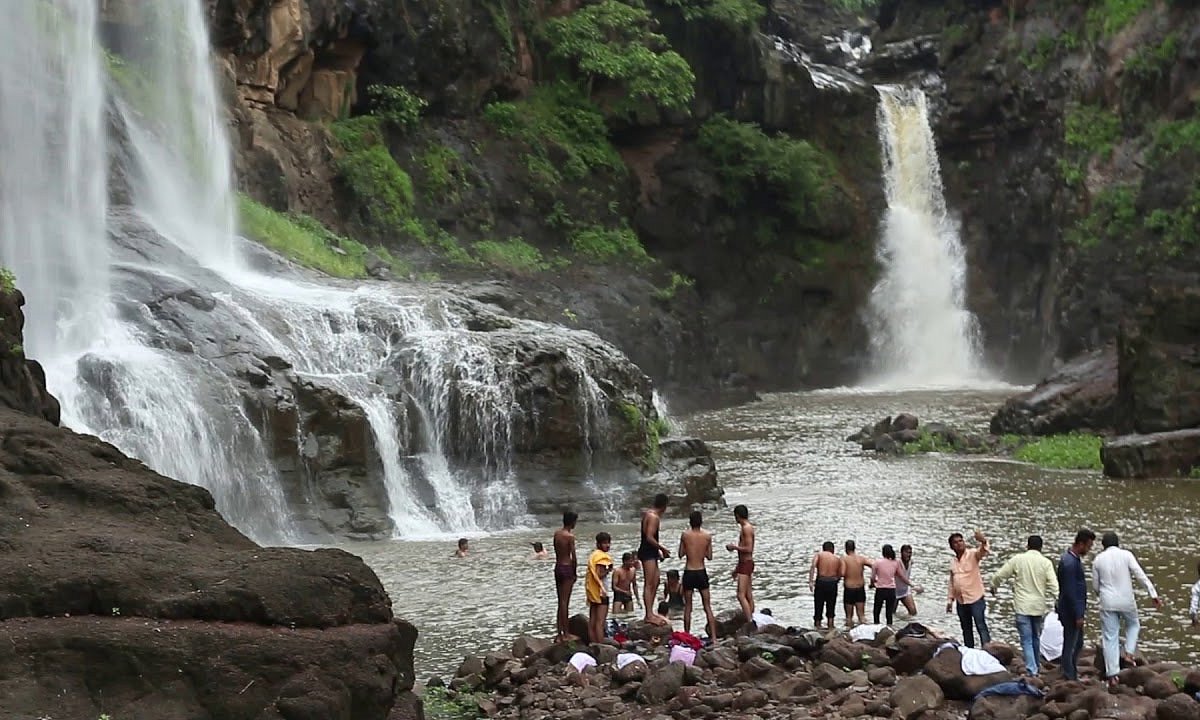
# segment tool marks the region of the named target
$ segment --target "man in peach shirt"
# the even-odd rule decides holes
[[[951,562],[950,581],[946,612],[950,613],[957,602],[957,611],[963,633],[964,646],[974,648],[973,626],[978,632],[982,646],[991,641],[986,621],[986,609],[985,590],[979,563],[989,552],[988,541],[980,531],[976,530],[973,536],[979,546],[975,548],[968,548],[961,533],[954,533],[949,538],[949,545],[955,556]]]

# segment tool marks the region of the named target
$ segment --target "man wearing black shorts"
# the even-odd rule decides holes
[[[844,598],[843,602],[846,615],[846,626],[851,628],[854,624],[854,617],[857,612],[858,625],[865,623],[866,586],[864,568],[873,565],[871,560],[857,553],[855,541],[848,539],[845,543],[845,553],[842,558],[842,573]]]
[[[682,580],[682,586],[684,593],[684,631],[690,633],[694,593],[699,590],[707,620],[707,627],[710,640],[716,640],[716,622],[711,603],[710,583],[706,568],[706,561],[712,559],[712,534],[702,528],[702,513],[694,510],[689,517],[690,528],[682,533],[679,548],[679,556],[686,560]]]
[[[644,572],[643,578],[644,588],[643,594],[645,613],[645,622],[658,625],[667,625],[668,619],[654,612],[654,602],[660,580],[659,561],[671,557],[668,549],[659,542],[660,521],[668,505],[669,499],[667,495],[660,493],[654,499],[653,507],[643,512],[641,524],[641,536],[637,556],[641,562]]]

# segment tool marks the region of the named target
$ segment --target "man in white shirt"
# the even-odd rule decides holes
[[[1116,532],[1104,533],[1102,540],[1103,550],[1094,560],[1092,570],[1094,587],[1099,596],[1101,626],[1106,680],[1111,685],[1115,685],[1120,667],[1119,642],[1120,623],[1125,622],[1125,653],[1129,655],[1135,654],[1140,626],[1132,581],[1134,577],[1146,588],[1156,607],[1161,607],[1162,603],[1153,585],[1132,553],[1119,547],[1119,541]]]
[[[1192,587],[1191,592],[1191,599],[1189,608],[1189,612],[1191,619],[1191,625],[1194,627],[1200,625],[1200,578]],[[1197,566],[1198,577],[1200,575],[1200,562]]]

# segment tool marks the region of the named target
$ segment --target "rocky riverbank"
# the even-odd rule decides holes
[[[527,720],[582,720],[652,718],[742,718],[779,719],[880,717],[924,720],[1113,719],[1180,720],[1200,718],[1200,705],[1193,696],[1200,688],[1200,672],[1174,663],[1153,663],[1143,660],[1120,671],[1120,685],[1109,691],[1096,677],[1103,660],[1094,648],[1086,648],[1080,660],[1080,682],[1064,681],[1057,666],[1046,664],[1040,677],[1027,681],[1035,694],[976,697],[986,689],[1017,681],[1023,667],[1018,649],[996,642],[985,649],[1004,669],[983,676],[963,673],[961,649],[930,633],[905,636],[918,626],[900,630],[882,629],[872,640],[854,641],[844,631],[818,631],[770,625],[764,627],[742,626],[739,612],[720,615],[719,642],[696,653],[694,665],[669,661],[668,634],[637,623],[628,627],[629,643],[557,644],[531,637],[518,637],[508,651],[468,657],[444,690],[440,679],[430,682],[438,699],[467,714]],[[581,673],[569,664],[572,658],[596,662]]]
[[[99,439],[58,427],[58,405],[46,390],[40,366],[23,355],[21,293],[5,282],[0,289],[0,633],[0,718],[168,718],[380,720],[420,717],[420,703],[413,694],[415,627],[393,615],[391,601],[376,576],[359,558],[339,550],[307,551],[257,546],[220,517],[208,490],[163,477]]]

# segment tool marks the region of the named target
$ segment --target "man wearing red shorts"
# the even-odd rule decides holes
[[[751,584],[752,575],[755,567],[753,556],[755,541],[755,527],[748,521],[748,508],[744,505],[737,505],[734,509],[734,517],[740,527],[739,538],[737,544],[727,544],[726,549],[731,552],[736,551],[738,555],[738,562],[734,570],[733,574],[737,584],[737,597],[746,622],[751,622],[754,611],[754,603]]]

